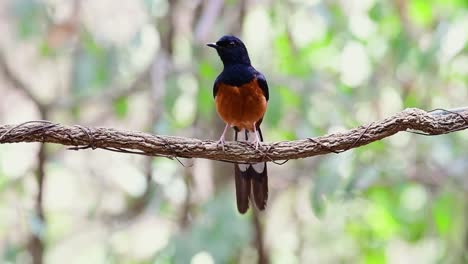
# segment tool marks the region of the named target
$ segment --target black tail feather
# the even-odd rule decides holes
[[[236,195],[237,205],[238,211],[242,214],[243,214],[248,210],[249,206],[249,198],[251,191],[251,183],[250,178],[246,177],[243,174],[240,170],[239,166],[236,163],[235,168],[235,179]]]
[[[257,208],[260,210],[264,210],[266,207],[267,202],[268,198],[268,181],[266,164],[265,163],[265,168],[261,174],[259,174],[255,171],[253,172],[257,174],[252,179],[252,191],[254,198],[255,203]],[[249,167],[250,170],[253,170],[253,167]]]
[[[249,209],[249,200],[255,203],[255,206],[260,210],[265,210],[268,198],[268,183],[266,162],[263,167],[257,164],[257,171],[254,167],[255,164],[235,164],[235,175],[236,195],[238,211],[243,214]],[[235,132],[235,140],[239,140],[240,133],[244,133],[245,139],[248,139],[248,134],[246,130],[240,131],[236,129]],[[263,141],[261,130],[257,128],[260,139]]]

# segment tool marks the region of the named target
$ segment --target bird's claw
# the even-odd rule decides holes
[[[255,146],[255,150],[259,150],[258,149],[259,144],[261,141],[256,130],[255,129],[255,134],[256,134],[255,138],[252,142],[252,144]],[[255,127],[255,124],[254,125]]]
[[[223,152],[225,151],[225,146],[224,148],[225,142],[224,138],[220,138],[217,142],[216,145],[217,146],[221,145]]]
[[[252,141],[252,144],[255,148],[255,150],[258,150],[259,142],[261,141],[257,140],[254,140],[256,141]]]

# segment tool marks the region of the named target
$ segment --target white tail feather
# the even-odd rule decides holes
[[[261,163],[252,164],[252,165],[254,169],[257,173],[262,173],[264,171],[265,167],[265,163],[263,162]]]
[[[234,133],[237,133],[237,141],[241,141],[245,142],[248,141],[248,137],[246,135],[245,130],[241,130],[238,132],[235,131]],[[242,172],[245,172],[247,170],[250,165],[248,164],[238,164],[239,168]]]

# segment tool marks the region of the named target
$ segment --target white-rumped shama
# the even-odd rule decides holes
[[[213,92],[217,111],[222,120],[226,123],[224,130],[218,142],[224,149],[225,135],[229,126],[234,128],[236,141],[245,141],[252,142],[257,150],[259,142],[263,141],[260,125],[267,108],[267,102],[269,98],[268,86],[264,75],[255,69],[251,64],[247,50],[243,42],[238,37],[228,35],[222,37],[215,43],[206,44],[215,49],[223,62],[224,68],[214,83]],[[265,209],[268,197],[268,190],[267,167],[265,162],[253,164],[235,164],[235,179],[237,206],[239,212],[243,214],[249,209],[249,200],[253,200],[257,208],[261,210]]]

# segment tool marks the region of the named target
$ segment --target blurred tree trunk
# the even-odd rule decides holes
[[[269,256],[264,241],[264,227],[261,220],[263,214],[261,214],[254,208],[252,208],[252,222],[254,229],[255,232],[254,237],[254,242],[256,250],[258,255],[258,259],[257,263],[260,264],[265,264],[270,263]]]
[[[46,144],[42,143],[40,146],[37,156],[38,163],[36,173],[36,180],[38,187],[38,191],[35,202],[35,216],[36,220],[39,224],[40,228],[37,230],[33,230],[29,243],[28,248],[34,264],[43,264],[43,259],[45,247],[44,246],[43,235],[45,232],[47,226],[44,212],[43,201],[45,173],[45,163],[47,159],[46,150]]]

